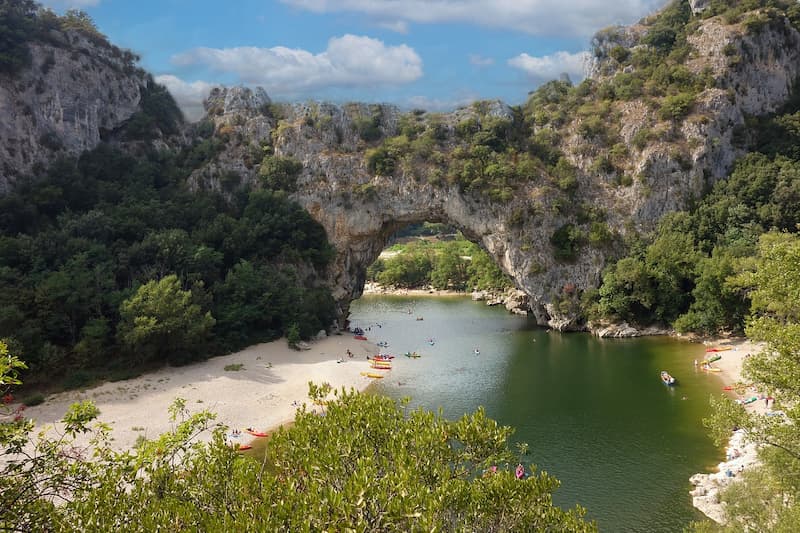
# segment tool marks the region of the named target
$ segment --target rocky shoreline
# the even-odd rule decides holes
[[[387,287],[371,282],[366,282],[362,294],[378,294],[408,296],[470,296],[473,301],[484,301],[487,306],[493,306],[502,305],[511,313],[527,317],[530,313],[530,305],[528,296],[523,291],[512,288],[501,291],[480,291],[464,292],[449,290],[439,290],[429,286],[425,287],[406,289],[408,288]]]

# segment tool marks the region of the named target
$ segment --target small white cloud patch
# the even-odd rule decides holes
[[[539,83],[558,78],[564,73],[568,74],[573,82],[581,81],[585,76],[588,57],[588,52],[571,53],[564,51],[560,51],[553,54],[536,57],[523,53],[508,60],[508,65],[523,71],[533,81]]]
[[[199,120],[205,114],[203,102],[215,85],[204,81],[187,82],[173,75],[161,75],[154,78],[156,82],[165,86],[170,92],[188,120],[192,121]]]
[[[473,66],[482,67],[487,67],[492,66],[496,61],[492,58],[488,57],[484,57],[480,55],[476,54],[469,54],[469,61]]]

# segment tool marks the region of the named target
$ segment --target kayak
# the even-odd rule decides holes
[[[707,358],[702,362],[705,363],[712,363],[722,358],[722,356],[718,354],[717,354]]]
[[[236,451],[243,451],[247,450],[252,449],[252,446],[248,444],[242,444],[244,445],[240,445],[234,449],[236,449]]]
[[[367,372],[361,372],[361,375],[369,378],[373,378],[380,379],[384,377],[383,375],[375,373]]]
[[[416,352],[410,353],[412,352],[407,352],[404,354],[406,357],[413,358],[418,358],[422,356]]]
[[[367,337],[363,335],[354,335],[353,339],[360,340],[366,341],[367,339]]]
[[[709,352],[716,352],[732,350],[733,348],[730,346],[723,346],[721,347],[716,347],[708,348],[704,351]]]
[[[266,437],[269,435],[268,434],[264,432],[259,432],[248,428],[244,431],[251,435],[255,437]]]

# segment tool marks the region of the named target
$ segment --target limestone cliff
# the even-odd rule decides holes
[[[421,221],[449,222],[482,246],[529,297],[531,310],[539,323],[560,329],[584,328],[577,311],[581,293],[598,285],[603,267],[620,253],[622,239],[627,233],[651,229],[664,213],[682,208],[727,174],[740,152],[733,140],[749,116],[775,112],[789,99],[800,71],[800,33],[784,15],[764,8],[734,20],[721,16],[700,16],[708,3],[696,1],[678,55],[669,69],[640,61],[659,45],[657,20],[603,31],[595,38],[591,79],[573,88],[557,81],[537,92],[525,106],[513,108],[500,102],[482,102],[447,114],[405,113],[389,105],[275,104],[264,91],[238,87],[215,89],[206,102],[207,115],[198,128],[213,133],[213,148],[189,180],[194,188],[213,188],[226,194],[260,185],[260,175],[272,172],[266,161],[278,163],[294,198],[324,226],[337,254],[326,275],[344,322],[351,300],[361,295],[365,273],[397,228]],[[46,41],[30,43],[31,65],[13,76],[0,76],[0,192],[17,177],[60,154],[76,154],[116,135],[140,112],[152,80],[134,65],[134,57],[111,46],[99,46],[80,31],[55,31]],[[636,77],[645,68],[651,69],[645,82]],[[682,94],[679,87],[691,87],[691,95]]]
[[[76,155],[93,148],[123,125],[137,112],[144,91],[151,77],[136,66],[133,54],[94,39],[82,32],[75,30],[60,31],[52,29],[46,39],[29,42],[30,64],[15,74],[0,74],[0,189],[1,193],[19,177],[28,173],[38,164],[47,164],[60,154]]]
[[[209,120],[230,139],[227,149],[207,168],[196,173],[196,183],[214,186],[223,169],[234,169],[245,185],[258,181],[258,160],[264,153],[297,160],[303,165],[294,197],[324,226],[338,253],[328,278],[344,319],[351,300],[360,296],[367,266],[375,260],[393,232],[405,225],[422,221],[446,221],[483,246],[530,297],[531,310],[539,323],[562,329],[583,328],[574,309],[581,291],[597,286],[603,266],[617,253],[612,246],[582,245],[574,261],[556,260],[551,237],[563,227],[589,227],[569,205],[587,206],[603,212],[604,222],[615,235],[652,228],[664,213],[683,208],[717,180],[725,178],[739,152],[732,141],[736,130],[744,125],[746,117],[773,112],[788,100],[800,71],[800,33],[783,17],[769,16],[756,26],[728,22],[721,17],[701,18],[687,40],[691,51],[683,67],[691,76],[707,80],[688,111],[680,117],[665,117],[652,98],[623,99],[603,104],[601,113],[619,129],[619,144],[625,149],[625,159],[610,167],[599,164],[613,152],[587,132],[592,113],[577,113],[560,126],[553,142],[577,171],[577,192],[567,195],[554,186],[548,170],[540,167],[513,186],[513,194],[500,200],[449,179],[447,165],[464,150],[456,129],[469,121],[505,120],[514,127],[546,132],[552,125],[522,124],[515,110],[499,102],[490,102],[442,115],[416,113],[416,119],[437,141],[437,158],[401,158],[390,171],[369,169],[368,157],[401,131],[398,125],[407,116],[390,106],[307,104],[277,105],[243,87],[217,90],[209,100]],[[611,58],[608,52],[618,45],[635,52],[651,29],[646,23],[598,35],[591,85],[613,84],[634,69]],[[229,102],[245,103],[231,108]],[[619,186],[628,176],[630,184]]]

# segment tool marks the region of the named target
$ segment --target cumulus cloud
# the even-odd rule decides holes
[[[521,70],[533,81],[539,83],[559,78],[564,73],[568,74],[573,82],[581,81],[586,76],[586,66],[588,58],[588,53],[584,52],[572,53],[560,51],[553,54],[536,57],[523,53],[508,60],[508,65]]]
[[[496,61],[492,58],[488,57],[484,57],[480,55],[476,54],[469,54],[469,62],[474,66],[481,67],[485,67],[492,66]]]
[[[493,28],[510,29],[536,35],[565,35],[586,37],[603,27],[614,24],[632,22],[664,5],[667,0],[616,0],[612,2],[593,0],[280,0],[286,4],[317,13],[340,12],[353,12],[384,20],[401,20],[418,23],[466,23]]]
[[[209,95],[210,91],[215,85],[204,81],[187,82],[173,75],[162,75],[154,77],[156,82],[167,87],[186,117],[191,121],[199,120],[204,114],[203,101]]]
[[[388,46],[376,39],[350,34],[330,39],[327,49],[317,55],[305,50],[282,47],[265,48],[243,47],[220,49],[200,47],[172,57],[172,62],[179,67],[203,66],[215,72],[235,75],[241,83],[263,85],[268,91],[278,94],[294,94],[324,88],[392,85],[412,82],[423,76],[422,61],[413,48],[406,45]]]

